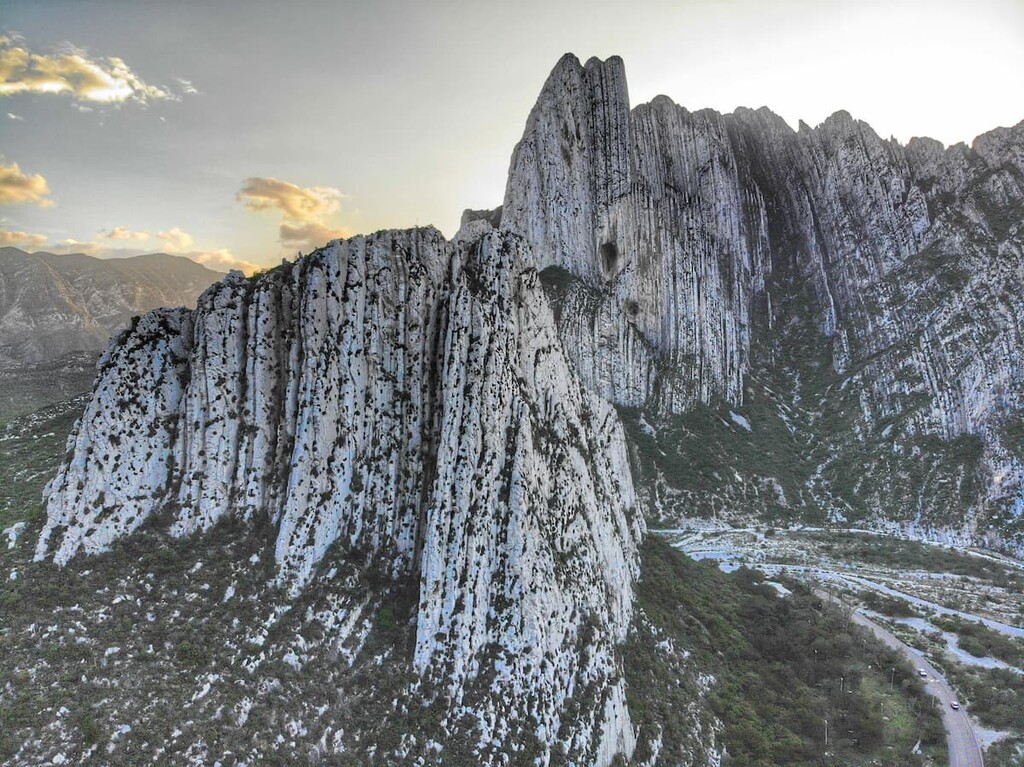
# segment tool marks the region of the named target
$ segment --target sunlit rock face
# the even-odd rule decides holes
[[[844,440],[862,446],[875,432],[895,423],[882,450],[914,452],[914,441],[932,435],[947,441],[970,433],[982,437],[984,457],[973,472],[983,489],[944,526],[976,541],[995,514],[1004,530],[1020,503],[1021,446],[1007,444],[1004,425],[1021,421],[1021,273],[1024,125],[999,129],[949,150],[926,138],[905,145],[879,138],[869,126],[840,111],[813,130],[802,123],[797,132],[767,109],[691,112],[662,96],[631,110],[620,58],[585,63],[566,55],[549,77],[513,156],[501,223],[529,241],[539,269],[566,270],[558,322],[565,347],[588,387],[620,405],[650,407],[663,414],[685,412],[698,403],[744,404],[749,374],[793,354],[807,317],[833,373],[855,389],[859,413]],[[870,503],[881,517],[891,517],[894,505],[878,488]],[[902,523],[927,525],[931,508],[904,509]],[[839,398],[806,404],[827,413]],[[792,369],[798,379],[814,372]]]
[[[259,522],[254,530],[270,530],[280,582],[297,598],[332,545],[360,552],[396,576],[416,578],[420,590],[415,667],[450,697],[452,721],[473,716],[490,760],[529,733],[546,750],[558,744],[587,763],[608,764],[617,753],[631,753],[634,741],[616,649],[629,627],[642,517],[636,507],[621,426],[611,405],[585,389],[566,361],[545,294],[519,237],[494,231],[481,220],[476,237],[448,242],[435,229],[389,232],[342,241],[252,280],[235,274],[205,292],[196,311],[152,312],[114,342],[103,361],[94,396],[69,443],[69,458],[48,489],[47,521],[36,554],[66,564],[77,552],[99,553],[149,519],[180,537],[210,529],[229,516]],[[576,713],[570,723],[561,720],[570,701]]]

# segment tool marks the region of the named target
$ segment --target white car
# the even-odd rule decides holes
[[[951,701],[950,705],[953,710],[958,710],[960,709],[960,705],[958,701]]]
[[[923,678],[927,678],[927,672],[923,669],[918,669],[918,675]]]

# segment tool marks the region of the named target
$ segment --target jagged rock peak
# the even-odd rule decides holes
[[[614,56],[603,62],[593,57],[584,67],[571,53],[561,59],[550,74],[527,121],[523,138],[514,150],[510,175],[520,183],[508,183],[503,208],[503,226],[525,235],[542,266],[556,264],[596,280],[601,273],[595,232],[607,229],[610,205],[629,191],[629,101],[622,59]]]
[[[814,345],[836,376],[871,369],[860,396],[854,442],[872,434],[877,423],[901,419],[904,439],[985,435],[984,459],[976,469],[986,489],[970,514],[1019,516],[1023,455],[1004,438],[1004,411],[1023,399],[1020,371],[1005,350],[1020,350],[1020,302],[1011,303],[1024,233],[1019,224],[1024,188],[1024,125],[997,129],[978,137],[971,148],[916,139],[903,146],[841,110],[813,129],[802,122],[796,132],[768,110],[690,111],[663,97],[631,109],[620,60],[580,62],[565,56],[548,78],[511,159],[502,224],[523,236],[559,295],[559,330],[575,367],[591,389],[619,404],[678,414],[700,403],[742,406],[754,360],[776,358],[808,340],[789,337],[785,328],[813,326]],[[879,450],[915,450],[907,444]]]

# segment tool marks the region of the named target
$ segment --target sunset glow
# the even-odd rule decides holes
[[[121,3],[44,3],[6,2],[0,41],[0,98],[4,105],[0,230],[6,243],[61,252],[73,247],[101,255],[146,252],[156,248],[251,269],[352,233],[430,223],[453,235],[462,209],[500,205],[508,160],[538,88],[561,53],[625,59],[634,105],[662,93],[690,109],[769,106],[795,128],[801,119],[813,126],[841,108],[903,142],[927,134],[949,145],[1024,118],[1024,102],[1004,96],[1024,92],[1024,4],[1010,0],[975,2],[755,2],[751,0],[633,3],[625,14],[618,2],[525,3],[511,19],[499,6],[471,2],[316,6],[316,26],[299,4],[254,3],[260,13],[233,14],[226,6],[184,3],[145,4],[125,15]]]

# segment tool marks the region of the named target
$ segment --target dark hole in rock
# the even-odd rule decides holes
[[[599,249],[602,268],[606,274],[612,274],[616,272],[618,268],[619,258],[619,253],[616,242],[613,239],[602,244]]]
[[[640,308],[637,302],[632,300],[626,301],[625,307],[626,313],[631,317],[635,317],[639,314]]]

